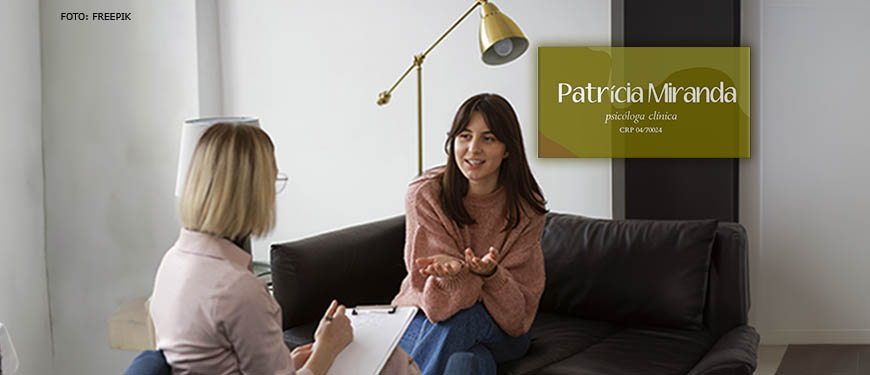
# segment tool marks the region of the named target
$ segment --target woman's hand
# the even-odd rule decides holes
[[[451,256],[442,254],[439,254],[423,258],[418,259],[414,262],[420,267],[419,272],[426,276],[452,277],[458,274],[465,268],[461,260]]]
[[[345,314],[345,306],[339,305],[337,301],[333,300],[320,322],[314,334],[317,350],[323,350],[327,354],[334,359],[344,348],[352,342],[353,338],[353,333],[350,321]]]
[[[295,368],[301,372],[307,370],[314,375],[324,375],[331,366],[337,356],[353,339],[352,327],[349,320],[345,314],[346,307],[333,300],[320,322],[314,334],[315,344],[294,349],[291,355]]]
[[[493,247],[490,247],[488,253],[481,258],[476,257],[470,248],[466,249],[465,252],[466,263],[468,266],[470,272],[483,277],[488,277],[493,275],[498,264],[497,260],[498,254],[498,250]]]
[[[291,359],[295,369],[299,369],[303,367],[310,357],[313,351],[313,343],[297,347],[291,352]]]

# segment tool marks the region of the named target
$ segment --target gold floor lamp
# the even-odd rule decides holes
[[[476,0],[472,6],[424,52],[414,56],[413,63],[395,83],[389,90],[379,93],[377,101],[378,105],[384,105],[388,103],[392,92],[413,69],[417,69],[417,91],[418,125],[417,133],[418,137],[418,175],[422,174],[422,65],[425,58],[432,49],[436,46],[478,6],[482,5],[479,38],[482,61],[488,65],[501,65],[516,59],[525,52],[528,47],[528,41],[518,26],[507,16],[499,11],[495,5],[486,0]]]

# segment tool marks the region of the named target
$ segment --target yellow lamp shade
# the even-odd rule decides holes
[[[481,54],[483,62],[489,65],[500,65],[511,61],[517,58],[525,52],[529,44],[528,40],[517,25],[508,16],[504,14],[493,4],[489,2],[485,2],[481,10],[481,22],[479,34]]]

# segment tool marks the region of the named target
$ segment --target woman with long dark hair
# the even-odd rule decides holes
[[[412,356],[425,374],[441,375],[451,354],[471,351],[481,374],[496,374],[496,363],[521,357],[528,349],[530,341],[527,333],[535,316],[544,285],[544,264],[540,243],[545,221],[546,201],[528,166],[517,116],[507,100],[497,94],[479,94],[466,100],[457,112],[445,143],[447,165],[428,171],[410,184],[406,198],[406,231],[405,262],[408,273],[393,304],[418,306],[422,312],[415,317],[399,345]]]

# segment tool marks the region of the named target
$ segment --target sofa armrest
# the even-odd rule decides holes
[[[403,258],[404,236],[404,216],[392,218],[342,229],[295,241],[272,245],[270,257],[274,297],[282,308],[282,325],[284,330],[319,320],[333,298],[348,306],[389,303],[398,292],[402,280],[406,274]]]
[[[719,223],[711,254],[708,293],[704,316],[705,324],[716,336],[723,335],[734,328],[748,324],[748,314],[750,307],[749,282],[749,259],[746,229],[738,223]]]
[[[747,325],[743,325],[735,328],[723,335],[689,373],[689,375],[752,375],[757,365],[757,351],[760,337],[754,328]]]
[[[319,322],[310,323],[294,327],[283,332],[283,339],[285,344],[291,352],[296,347],[305,345],[314,342],[314,334]]]

